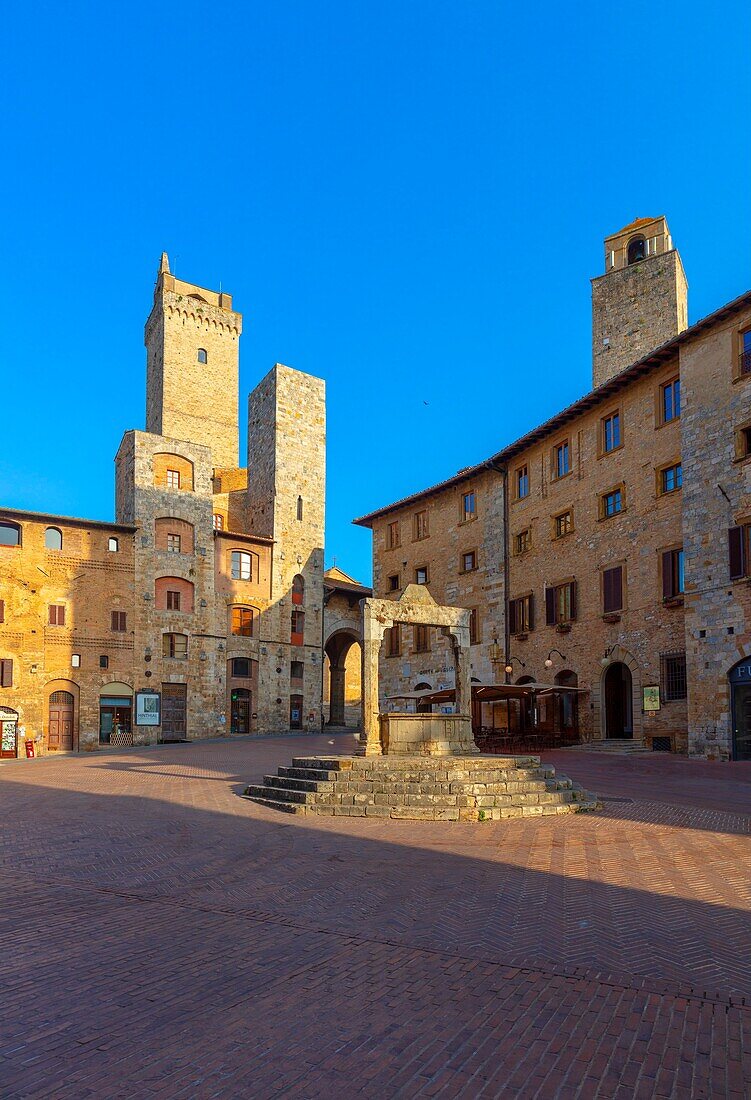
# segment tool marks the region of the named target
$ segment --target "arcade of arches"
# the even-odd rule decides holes
[[[360,724],[362,651],[359,637],[351,630],[339,630],[328,639],[325,646],[324,683],[324,713],[328,725],[357,728]]]

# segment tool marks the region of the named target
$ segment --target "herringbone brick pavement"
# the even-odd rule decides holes
[[[286,817],[237,797],[244,786],[297,755],[330,751],[330,737],[198,744],[0,766],[0,1095],[10,1097],[293,1096],[746,1097],[751,1079],[751,767],[636,757],[604,759],[583,753],[550,755],[556,767],[606,796],[603,814],[469,824]],[[347,739],[335,738],[336,752],[348,751]]]

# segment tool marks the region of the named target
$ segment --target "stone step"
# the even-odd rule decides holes
[[[328,781],[316,779],[304,779],[294,778],[287,776],[275,776],[265,775],[263,781],[265,787],[281,787],[285,789],[297,791],[310,791],[315,792],[332,791],[343,784],[336,784],[332,781]]]
[[[540,764],[540,756],[526,754],[522,756],[505,756],[489,755],[472,757],[454,756],[444,758],[426,755],[422,756],[398,756],[394,755],[370,757],[297,757],[292,760],[292,767],[318,770],[355,771],[399,771],[440,766],[466,770],[488,770],[524,768],[538,768]]]
[[[518,818],[550,816],[568,813],[589,812],[601,809],[601,804],[593,798],[565,803],[493,807],[470,807],[350,805],[305,804],[264,799],[253,795],[245,795],[256,804],[292,814],[312,814],[323,816],[369,817],[388,818],[396,820],[427,820],[434,821],[447,820],[464,822],[495,821]]]
[[[283,766],[278,769],[279,776],[289,776],[290,778],[307,779],[326,781],[333,781],[346,774],[336,770]]]
[[[499,807],[567,804],[578,800],[578,792],[571,790],[556,791],[496,793],[492,794],[434,793],[410,794],[399,792],[386,793],[362,792],[347,794],[336,791],[313,792],[296,790],[283,786],[252,784],[245,791],[249,796],[275,802],[284,802],[307,806],[316,805],[342,806],[347,805],[440,808],[466,807],[488,808]]]

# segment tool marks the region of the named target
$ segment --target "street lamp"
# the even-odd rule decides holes
[[[564,662],[568,659],[561,652],[560,650],[554,648],[550,650],[546,659],[544,663],[545,668],[549,669],[553,667],[552,653],[556,653]]]
[[[600,663],[602,667],[607,667],[609,663],[610,657],[614,650],[616,646],[610,646],[606,648],[603,658],[601,658]]]

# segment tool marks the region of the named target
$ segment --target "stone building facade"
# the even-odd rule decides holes
[[[751,292],[687,328],[685,275],[664,219],[640,219],[606,239],[606,273],[593,281],[593,390],[578,402],[480,464],[354,522],[373,529],[374,595],[395,598],[406,583],[426,583],[435,599],[472,609],[472,677],[482,683],[531,682],[576,688],[562,704],[563,692],[543,705],[561,709],[549,719],[575,727],[581,740],[628,740],[651,747],[711,756],[751,757],[751,601],[747,580],[751,569]],[[384,707],[389,695],[452,683],[453,670],[439,638],[406,632],[384,642]]]
[[[174,278],[163,254],[145,334],[147,357],[146,431],[126,431],[116,457],[116,524],[0,509],[0,714],[8,755],[23,754],[23,741],[36,739],[37,751],[89,749],[110,745],[249,733],[319,729],[322,721],[324,653],[325,384],[319,379],[277,363],[251,394],[248,405],[248,463],[239,467],[238,365],[242,319],[228,296]]]

